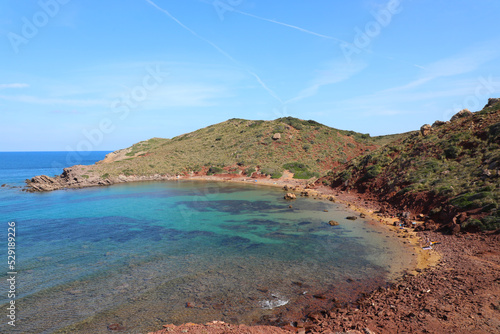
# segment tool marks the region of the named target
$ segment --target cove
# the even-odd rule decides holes
[[[354,301],[360,293],[369,291],[397,277],[412,263],[411,251],[383,229],[363,219],[352,221],[344,219],[354,213],[343,206],[330,202],[301,197],[292,202],[285,201],[281,190],[266,186],[184,180],[158,183],[131,183],[98,188],[27,194],[4,199],[2,218],[15,217],[18,228],[19,274],[18,323],[22,324],[23,331],[45,333],[72,331],[78,332],[107,333],[108,324],[118,323],[125,327],[124,333],[134,333],[160,329],[163,324],[221,320],[232,323],[284,323],[309,311],[331,307],[335,301]],[[339,226],[329,226],[329,220],[339,221]]]

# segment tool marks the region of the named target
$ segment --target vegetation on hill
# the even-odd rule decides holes
[[[500,229],[500,213],[499,209],[500,195],[499,183],[500,175],[500,99],[490,99],[486,107],[481,111],[474,113],[463,111],[454,116],[449,122],[435,122],[433,126],[426,125],[421,128],[421,132],[410,133],[378,149],[356,158],[346,165],[331,173],[331,180],[334,185],[363,192],[370,192],[391,203],[409,207],[425,204],[421,210],[440,220],[449,220],[453,218],[465,229]],[[467,212],[466,216],[457,214],[461,212]]]
[[[115,152],[101,163],[93,166],[92,171],[102,176],[111,177],[122,175],[140,175],[225,174],[238,174],[250,176],[254,173],[279,178],[285,170],[290,170],[298,178],[306,179],[323,175],[334,167],[345,163],[354,157],[366,151],[370,151],[380,146],[380,139],[350,131],[338,130],[313,121],[306,121],[290,117],[269,121],[260,121],[233,119],[169,139],[155,138],[138,143],[127,149]]]

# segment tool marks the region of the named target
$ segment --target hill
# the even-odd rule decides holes
[[[116,151],[107,155],[105,159],[91,166],[76,166],[65,169],[63,174],[55,177],[39,176],[26,181],[31,190],[40,191],[111,184],[126,181],[155,180],[184,175],[214,175],[280,178],[285,170],[293,173],[295,178],[308,179],[320,177],[333,168],[344,164],[359,155],[377,148],[394,137],[374,137],[354,132],[335,129],[311,120],[307,121],[289,117],[268,121],[259,121],[239,119],[233,119],[169,139],[155,138],[140,142],[126,149]]]
[[[358,157],[332,172],[330,179],[334,187],[375,195],[377,199],[394,205],[403,210],[411,210],[429,215],[430,219],[447,224],[446,229],[456,232],[461,229],[472,230],[488,230],[500,228],[500,213],[499,209],[500,191],[500,99],[490,99],[483,110],[473,113],[465,109],[454,116],[449,122],[436,121],[432,126],[424,125],[419,132],[408,134],[380,148]]]

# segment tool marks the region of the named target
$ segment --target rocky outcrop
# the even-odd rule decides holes
[[[488,101],[487,105],[484,107],[490,107],[496,104],[500,103],[500,98],[489,98]]]
[[[446,124],[446,122],[438,120],[437,120],[432,124],[432,128],[440,127],[441,126]]]
[[[450,121],[453,122],[461,118],[469,117],[473,115],[473,113],[467,109],[464,109],[460,111],[451,118]]]
[[[428,124],[426,124],[424,125],[420,128],[421,135],[422,134],[424,137],[430,134],[432,130],[432,126]]]
[[[148,181],[153,181],[170,180],[176,178],[168,175],[158,175],[160,174],[139,176],[135,175],[120,175],[117,177],[103,177],[95,174],[91,171],[89,166],[77,165],[64,169],[62,174],[57,176],[51,177],[44,175],[34,177],[25,181],[27,185],[25,191],[32,192],[41,192],[52,191],[61,189],[82,188],[98,186],[106,186],[118,183]]]
[[[27,185],[27,191],[34,192],[41,192],[50,191],[67,188],[79,188],[103,185],[109,185],[115,183],[110,180],[101,178],[91,174],[90,173],[86,174],[88,172],[86,166],[76,165],[76,166],[65,168],[62,174],[54,177],[50,177],[45,175],[36,176],[25,181]]]

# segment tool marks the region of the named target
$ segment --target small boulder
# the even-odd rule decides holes
[[[498,103],[500,103],[500,98],[489,98],[488,101],[487,105],[484,107],[489,107],[494,105]]]
[[[432,130],[432,129],[431,125],[427,124],[424,124],[420,129],[421,134],[425,137],[426,136],[430,134]]]
[[[354,220],[353,221],[358,219],[358,217],[354,216],[349,216],[347,217],[346,218],[346,219],[350,220]]]
[[[472,116],[473,114],[470,110],[466,109],[464,109],[460,111],[451,118],[450,121],[453,122],[461,118],[468,117]]]
[[[441,126],[447,123],[439,120],[437,120],[432,124],[432,128],[440,127]]]
[[[125,330],[125,327],[117,323],[113,323],[115,324],[111,324],[107,326],[107,329],[110,331],[121,331]]]
[[[281,139],[281,134],[279,133],[275,133],[272,138],[273,140],[277,140]]]
[[[296,199],[296,195],[292,193],[287,193],[284,197],[285,200],[294,200]]]
[[[331,220],[330,222],[329,220],[329,225],[332,226],[338,226],[339,224],[339,223],[333,220]]]
[[[366,218],[366,214],[362,213],[360,214],[360,218]]]

